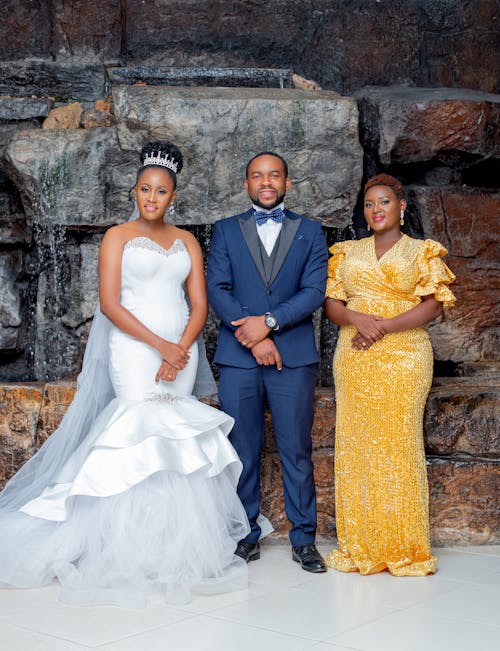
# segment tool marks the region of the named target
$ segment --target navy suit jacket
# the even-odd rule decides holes
[[[207,269],[207,284],[209,301],[221,321],[215,363],[224,365],[243,368],[251,368],[257,365],[252,353],[237,341],[231,321],[247,316],[261,315],[267,312],[274,313],[280,329],[272,334],[285,365],[292,368],[318,362],[312,319],[312,313],[323,303],[327,276],[327,251],[325,238],[320,223],[287,210],[279,240],[278,249],[271,279],[267,283],[262,265],[259,241],[253,210],[217,222],[214,227]]]

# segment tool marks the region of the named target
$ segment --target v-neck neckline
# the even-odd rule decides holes
[[[384,258],[397,247],[404,238],[406,234],[402,233],[400,238],[388,249],[378,258],[377,256],[375,244],[375,236],[372,237],[372,249],[373,255],[377,263],[381,264]]]

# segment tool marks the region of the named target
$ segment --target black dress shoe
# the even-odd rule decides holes
[[[292,547],[292,559],[301,564],[302,569],[314,573],[319,573],[326,572],[325,562],[317,550],[315,544],[311,543],[302,546]]]
[[[252,543],[244,541],[239,541],[237,547],[234,554],[240,557],[248,563],[249,561],[258,560],[260,557],[260,547],[259,543]]]

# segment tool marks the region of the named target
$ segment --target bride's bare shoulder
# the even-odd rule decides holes
[[[180,239],[188,251],[196,250],[194,251],[202,250],[195,236],[190,232],[182,228],[176,227],[175,235],[176,239]]]
[[[117,244],[123,244],[130,239],[137,236],[136,229],[132,225],[128,223],[123,223],[125,224],[116,225],[109,228],[106,232],[103,238],[103,242]]]

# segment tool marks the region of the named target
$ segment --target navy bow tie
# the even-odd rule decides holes
[[[284,209],[280,208],[276,208],[270,212],[255,211],[255,216],[257,225],[261,225],[266,223],[269,218],[276,222],[282,223],[285,217]]]

